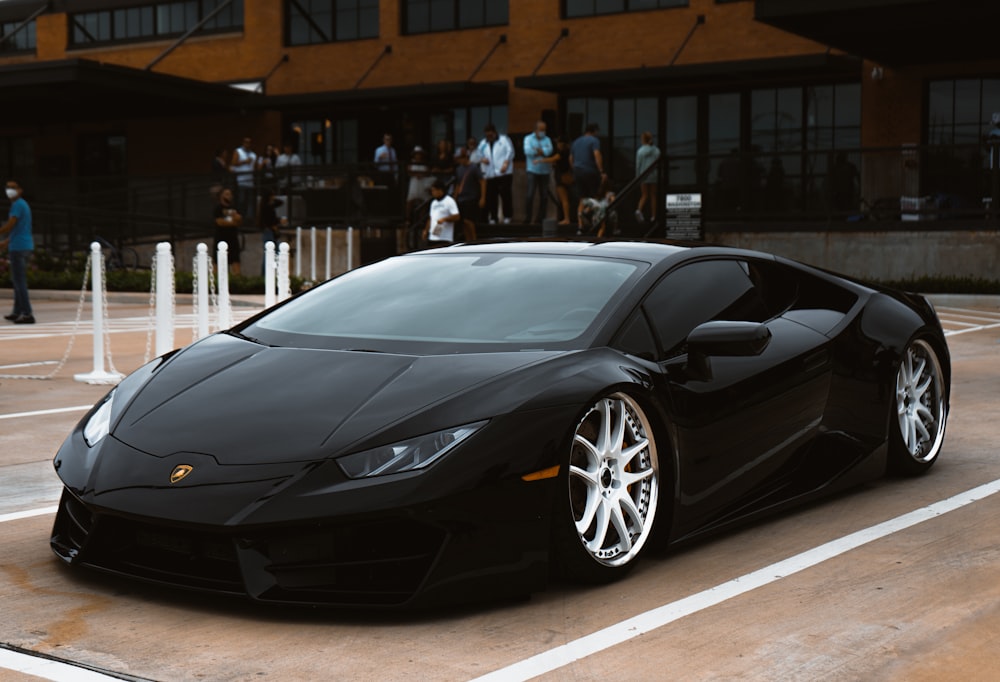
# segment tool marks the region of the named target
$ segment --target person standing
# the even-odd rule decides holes
[[[586,128],[585,133],[572,143],[570,151],[570,161],[574,176],[575,185],[580,199],[589,198],[597,198],[603,180],[607,177],[605,171],[598,137],[599,127],[597,123],[589,123]]]
[[[291,144],[286,143],[283,147],[282,153],[277,156],[274,166],[279,177],[281,187],[287,189],[294,185],[298,185],[300,181],[299,177],[296,173],[298,167],[302,165],[301,159],[295,152]]]
[[[477,237],[476,230],[476,225],[480,219],[480,210],[483,204],[484,184],[476,150],[477,144],[475,138],[469,138],[469,142],[456,153],[456,170],[455,174],[456,184],[454,194],[462,219],[464,241],[475,241]]]
[[[656,188],[658,181],[658,170],[653,169],[640,181],[640,196],[635,213],[636,218],[640,223],[645,221],[644,207],[648,203],[650,207],[650,222],[656,222]],[[636,175],[640,176],[652,166],[657,163],[660,157],[660,150],[653,143],[653,136],[651,132],[646,131],[641,134],[641,144],[636,153]]]
[[[601,154],[601,141],[596,137],[601,128],[595,123],[588,123],[586,131],[579,137],[574,140],[569,150],[569,162],[573,169],[573,179],[576,184],[577,193],[581,199],[591,198],[596,199],[601,190],[601,184],[607,175],[604,171],[604,158]]]
[[[570,161],[570,145],[565,136],[561,135],[557,138],[555,154],[553,158],[556,180],[556,190],[560,205],[560,215],[559,224],[566,225],[570,224],[571,212],[570,214],[571,197],[574,187],[574,177]]]
[[[32,215],[30,207],[23,197],[23,191],[18,182],[10,179],[6,185],[6,194],[11,203],[8,220],[0,228],[0,235],[10,235],[0,241],[0,247],[6,247],[9,251],[11,279],[13,285],[14,299],[13,312],[4,318],[18,324],[34,324],[35,320],[30,302],[27,281],[27,264],[34,247],[32,231]]]
[[[553,145],[551,139],[546,135],[547,130],[545,121],[538,120],[533,134],[525,136],[523,146],[526,159],[527,183],[525,217],[526,222],[532,222],[532,211],[535,194],[540,192],[538,218],[533,222],[540,223],[546,218],[549,188],[552,166]]]
[[[383,144],[375,149],[374,156],[374,161],[378,173],[381,174],[381,183],[394,186],[399,169],[397,152],[393,146],[393,137],[389,132],[383,134]]]
[[[253,217],[254,199],[254,188],[255,172],[257,168],[257,155],[251,150],[251,138],[245,137],[242,142],[241,146],[236,148],[233,153],[230,168],[235,177],[236,191],[235,201],[237,210],[248,219]]]
[[[283,205],[283,201],[276,197],[274,189],[269,187],[264,189],[258,214],[258,224],[261,229],[262,243],[262,256],[261,275],[265,274],[266,258],[266,245],[269,241],[274,244],[276,252],[278,248],[281,228],[287,225],[287,219],[277,215],[277,208]]]
[[[423,234],[424,239],[434,246],[444,246],[454,242],[454,229],[455,223],[461,221],[461,215],[457,204],[454,199],[446,193],[446,184],[440,180],[435,180],[431,186],[431,194],[433,199],[430,205],[429,216]]]
[[[484,137],[478,148],[483,176],[486,181],[486,208],[489,224],[496,224],[499,219],[500,204],[502,204],[503,222],[510,223],[513,214],[512,197],[514,147],[509,137],[498,133],[494,124],[490,122],[484,128]]]
[[[242,215],[234,206],[234,200],[232,191],[225,187],[219,194],[218,202],[213,213],[213,221],[215,236],[214,250],[217,254],[219,244],[225,242],[228,247],[228,261],[230,272],[235,275],[240,275],[241,271],[240,262],[240,238],[239,229],[243,221]]]

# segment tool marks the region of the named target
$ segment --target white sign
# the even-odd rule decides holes
[[[702,197],[701,193],[692,193],[688,194],[666,194],[666,210],[676,212],[687,212],[691,213],[700,211],[702,206]]]

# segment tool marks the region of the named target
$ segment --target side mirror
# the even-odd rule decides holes
[[[771,338],[771,332],[764,323],[736,321],[712,321],[701,324],[690,333],[686,341],[687,349],[687,361],[681,369],[681,377],[703,381],[709,381],[712,377],[711,357],[750,357],[758,355],[766,348]]]
[[[692,331],[687,338],[688,353],[709,356],[744,357],[759,355],[770,344],[771,332],[765,324],[761,323],[737,321],[712,321],[701,324]]]

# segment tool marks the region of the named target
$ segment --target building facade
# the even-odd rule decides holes
[[[707,211],[720,221],[870,217],[888,197],[898,217],[899,198],[937,196],[959,216],[977,212],[990,194],[987,137],[993,112],[1000,112],[1000,60],[991,41],[1000,3],[932,0],[364,0],[4,0],[0,10],[0,173],[18,177],[46,205],[71,205],[107,191],[119,198],[143,178],[176,203],[170,179],[207,175],[217,149],[230,151],[248,136],[259,153],[266,144],[290,144],[307,166],[368,165],[385,132],[393,135],[402,165],[417,145],[430,150],[442,139],[457,147],[491,121],[518,141],[542,118],[552,134],[574,138],[590,121],[598,124],[609,173],[619,188],[634,176],[635,152],[646,130],[666,156],[659,192],[701,192]],[[127,211],[153,219],[161,204],[130,201]]]

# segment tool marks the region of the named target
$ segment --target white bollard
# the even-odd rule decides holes
[[[196,325],[197,333],[196,338],[200,339],[209,335],[209,288],[208,265],[208,246],[204,243],[198,243],[197,247],[196,260],[196,271],[198,288],[195,294],[197,305],[197,314]]]
[[[232,326],[232,313],[229,288],[229,283],[228,244],[225,242],[220,242],[218,246],[217,266],[218,276],[218,323],[220,331],[228,329]]]
[[[291,291],[289,271],[289,245],[286,243],[282,243],[279,248],[278,267],[277,279],[278,285],[277,297],[279,301],[285,300],[291,296]]]
[[[348,271],[352,270],[353,264],[353,227],[348,227],[346,239],[347,251],[347,261],[346,270]]]
[[[327,226],[326,231],[325,266],[325,276],[324,281],[331,279],[332,251],[332,233],[333,231],[331,226]]]
[[[175,288],[173,274],[173,259],[170,242],[159,242],[156,248],[156,286],[155,309],[155,330],[156,334],[155,353],[157,357],[175,349],[174,336],[174,300]]]
[[[104,308],[103,271],[103,256],[100,243],[96,242],[91,243],[92,275],[92,303],[94,319],[93,324],[93,342],[94,364],[92,372],[73,375],[76,381],[91,384],[117,384],[123,377],[121,373],[105,371],[104,362],[104,320],[105,312]]]
[[[310,228],[310,282],[316,282],[316,262],[317,240],[317,228],[314,226]]]
[[[276,274],[275,245],[273,241],[268,241],[265,245],[264,289],[264,305],[266,309],[276,304]]]
[[[295,268],[295,276],[301,278],[302,247],[302,233],[303,229],[300,225],[296,230],[295,253],[296,251]]]

